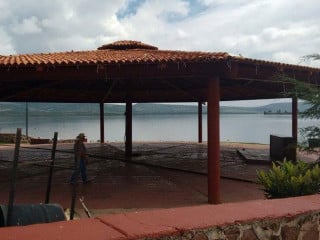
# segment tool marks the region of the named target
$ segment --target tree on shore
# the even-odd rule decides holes
[[[299,196],[319,193],[320,179],[320,168],[318,163],[314,164],[307,163],[299,160],[296,162],[286,161],[273,163],[272,169],[267,172],[263,170],[257,171],[258,181],[263,187],[263,189],[267,198],[279,198]],[[286,76],[281,76],[281,79],[292,86],[292,88],[289,92],[284,93],[286,97],[290,97],[305,100],[310,106],[306,111],[301,114],[303,118],[316,119],[320,120],[320,87],[317,85],[309,83],[301,82]],[[315,146],[320,154],[320,124],[300,129],[301,132],[307,141],[304,142],[299,146],[306,150],[314,150]],[[304,57],[307,59],[316,60],[320,60],[320,54],[314,54]],[[318,140],[318,146],[316,145],[312,146],[308,140],[309,139],[314,140]]]
[[[303,57],[303,59],[308,60],[320,60],[320,54],[309,54],[311,55],[307,55]]]
[[[307,119],[315,119],[320,120],[320,90],[319,86],[313,85],[315,84],[309,83],[301,82],[291,78],[283,76],[283,79],[290,84],[293,85],[293,89],[285,94],[286,97],[294,97],[302,100],[306,102],[309,106],[309,108],[301,114],[301,117]],[[311,126],[299,129],[301,134],[304,138],[304,141],[299,145],[304,149],[309,150],[313,150],[315,145],[310,146],[310,140],[308,143],[308,139],[315,139],[320,139],[320,128],[320,124]],[[313,54],[302,57],[305,60],[310,60],[315,61],[320,60],[320,54]],[[319,144],[320,144],[320,140],[319,140]]]

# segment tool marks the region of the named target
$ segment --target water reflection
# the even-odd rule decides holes
[[[241,114],[225,114],[220,116],[220,135],[222,141],[252,142],[259,143],[269,143],[269,138],[270,134],[291,136],[291,115]],[[197,141],[197,114],[181,114],[179,115],[141,115],[133,116],[133,141]],[[59,139],[73,139],[80,132],[85,132],[89,141],[98,141],[100,134],[99,130],[100,126],[98,115],[86,116],[61,115],[57,116],[29,116],[29,136],[47,138],[52,138],[55,131],[59,131]],[[118,116],[105,116],[105,141],[124,141],[125,136],[125,120],[123,115]],[[15,132],[18,127],[23,129],[25,133],[25,117],[13,116],[0,116],[0,127],[1,133]],[[316,120],[306,120],[298,119],[299,127],[303,127],[316,124]],[[207,136],[206,128],[207,124],[206,114],[203,117],[203,140],[206,142]]]

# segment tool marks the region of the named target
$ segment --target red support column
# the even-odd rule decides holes
[[[125,155],[127,156],[131,156],[132,154],[132,102],[127,102],[126,105],[126,110],[125,117],[126,115],[125,136]]]
[[[207,115],[208,119],[207,121],[208,127],[208,203],[212,204],[216,204],[220,203],[220,139],[219,112],[220,92],[219,77],[209,79],[208,84],[208,105],[207,107],[208,111]]]
[[[198,143],[202,143],[202,102],[198,102]]]
[[[100,104],[100,142],[103,143],[104,143],[104,104],[102,101]]]

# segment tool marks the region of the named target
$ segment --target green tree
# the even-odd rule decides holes
[[[284,94],[287,97],[294,97],[302,100],[309,105],[308,109],[301,114],[301,118],[316,119],[320,119],[320,90],[319,86],[309,83],[298,81],[289,77],[283,76],[283,80],[294,86],[293,87],[292,90]],[[320,126],[318,125],[314,125],[300,129],[300,134],[304,137],[304,141],[300,145],[301,148],[308,150],[315,149],[312,147],[317,146],[308,143],[313,140],[320,141]],[[315,61],[320,60],[320,54],[314,54],[308,55],[303,57],[302,59],[307,61]],[[309,139],[311,139],[310,141],[308,142]]]
[[[305,60],[320,60],[320,54],[309,54],[311,55],[307,55],[302,58]]]
[[[258,181],[263,187],[263,189],[267,198],[280,198],[298,196],[319,193],[320,177],[320,168],[318,164],[309,164],[300,160],[295,163],[286,160],[282,163],[274,163],[268,173],[262,170],[257,172],[258,177]],[[284,94],[287,97],[292,97],[303,100],[310,106],[306,111],[301,114],[303,118],[320,119],[320,88],[316,85],[295,80],[285,76],[281,76],[282,80],[292,86],[290,91]],[[320,139],[320,126],[315,125],[300,129],[303,136],[307,139]],[[314,54],[303,57],[307,60],[320,60],[320,54]],[[306,146],[306,142],[301,146],[306,149],[310,150],[310,145]]]

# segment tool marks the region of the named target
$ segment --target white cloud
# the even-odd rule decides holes
[[[105,30],[103,34],[108,36],[106,38],[106,39],[117,38],[122,39],[126,39],[129,37],[130,33],[130,29],[127,28],[121,24],[116,16],[117,15],[114,15],[104,21],[103,25]]]
[[[159,39],[165,39],[173,33],[171,33],[172,29],[175,33],[179,32],[180,36],[183,30],[179,30],[174,28],[174,23],[176,19],[182,18],[188,15],[189,8],[189,4],[186,2],[178,0],[156,0],[154,1],[145,1],[140,7],[134,15],[129,15],[121,19],[121,23],[133,39],[148,41],[152,44],[154,42],[159,42]]]
[[[0,55],[7,55],[14,54],[16,53],[14,47],[11,43],[11,39],[7,34],[1,27],[0,30],[0,37],[1,41],[0,48]]]
[[[271,60],[282,62],[294,64],[296,64],[300,62],[300,58],[295,54],[291,52],[276,52],[272,55]]]
[[[0,0],[0,24],[1,28],[0,35],[0,54],[10,51],[19,53],[95,49],[103,44],[117,40],[125,39],[142,41],[156,46],[162,49],[194,50],[199,51],[220,51],[238,54],[251,58],[286,62],[297,64],[302,56],[313,53],[319,53],[320,39],[320,2],[316,0],[278,0],[261,0],[257,1],[247,0],[148,0],[141,1],[133,0],[106,1],[102,0],[58,0],[54,1],[44,0],[40,1],[36,0],[13,1],[9,3],[5,0]]]
[[[320,2],[311,0],[303,1],[283,1],[237,1],[234,4],[230,1],[226,1],[224,5],[221,1],[211,1],[212,5],[205,12],[183,22],[177,26],[181,29],[187,29],[191,32],[189,41],[194,44],[188,46],[195,50],[195,49],[214,51],[225,51],[235,54],[241,54],[247,57],[278,61],[282,61],[297,64],[301,56],[311,53],[319,52],[320,40],[320,30],[319,28],[320,16],[315,12],[320,11]],[[184,44],[175,45],[172,43],[171,48],[178,48]],[[286,52],[290,58],[283,58],[283,52]]]
[[[42,30],[39,24],[37,17],[33,16],[22,20],[21,22],[15,23],[11,26],[12,31],[16,34],[20,35],[29,34],[40,33]]]

